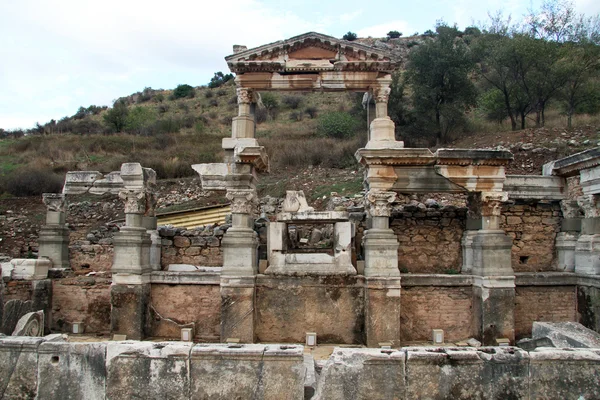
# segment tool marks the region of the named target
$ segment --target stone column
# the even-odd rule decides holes
[[[563,219],[561,225],[561,231],[557,235],[555,242],[557,253],[557,267],[559,271],[572,272],[575,270],[575,255],[577,242],[581,228],[581,213],[576,200],[564,200],[560,202]]]
[[[254,309],[255,281],[257,270],[257,259],[258,237],[252,228],[254,211],[257,199],[255,189],[228,189],[226,196],[231,202],[232,216],[232,227],[228,229],[223,237],[222,246],[224,262],[221,277],[220,291],[221,295],[221,342],[229,338],[237,338],[246,343],[252,343],[254,339]]]
[[[118,195],[125,203],[126,224],[114,236],[114,258],[112,268],[113,283],[111,287],[111,329],[112,333],[126,334],[128,339],[142,340],[146,335],[146,326],[147,310],[150,294],[150,280],[149,273],[152,269],[150,263],[150,254],[151,238],[143,224],[143,217],[147,210],[147,191],[143,189],[122,190]]]
[[[462,250],[462,263],[461,274],[471,274],[473,267],[473,240],[482,226],[481,207],[481,202],[477,193],[469,192],[467,199],[468,210],[465,230],[463,234],[461,242]]]
[[[66,215],[66,202],[64,194],[59,194],[45,193],[43,196],[43,201],[47,208],[46,220],[46,224],[41,227],[39,234],[39,249],[38,253],[39,257],[44,257],[50,259],[53,268],[63,269],[65,270],[70,269],[69,254],[68,250],[69,240],[69,230],[65,223]]]
[[[153,271],[161,271],[161,238],[158,232],[157,227],[156,206],[157,202],[156,193],[153,191],[148,191],[146,198],[147,203],[146,206],[146,211],[142,219],[142,225],[150,236],[151,241],[150,254],[150,266]]]
[[[248,88],[239,87],[237,88],[238,110],[238,116],[232,119],[232,138],[255,138],[255,118],[254,114],[255,94],[253,90]]]
[[[598,195],[589,194],[577,197],[577,203],[584,213],[584,217],[581,221],[581,233],[577,241],[575,252],[575,273],[595,275],[600,274],[600,210],[598,202]]]
[[[375,118],[370,125],[369,140],[366,146],[367,149],[388,148],[403,148],[403,142],[395,140],[395,127],[393,121],[389,118],[387,109],[390,92],[391,90],[389,86],[392,78],[388,75],[386,79],[382,79],[377,86],[372,87],[373,98],[375,102]]]
[[[370,191],[366,197],[372,227],[366,231],[363,240],[363,246],[365,257],[365,332],[367,345],[371,347],[377,347],[380,342],[391,342],[395,345],[400,345],[400,298],[401,288],[400,275],[398,267],[398,241],[392,229],[389,228],[389,220],[391,213],[391,205],[396,197],[396,193],[390,192]]]
[[[481,205],[481,229],[473,237],[473,266],[472,273],[474,277],[474,330],[485,345],[496,345],[495,338],[507,338],[514,342],[514,312],[515,290],[515,278],[511,263],[512,240],[500,228],[501,208],[503,202],[507,200],[507,194],[503,192],[481,193],[480,197]]]

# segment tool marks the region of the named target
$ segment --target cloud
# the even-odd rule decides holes
[[[360,29],[356,34],[360,37],[385,37],[389,31],[396,30],[401,32],[405,36],[411,35],[415,31],[411,27],[408,22],[401,20],[395,20]]]

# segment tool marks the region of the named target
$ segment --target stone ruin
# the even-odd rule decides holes
[[[65,224],[66,198],[85,193],[118,195],[125,205],[125,225],[115,234],[110,291],[110,332],[139,340],[152,336],[177,338],[181,329],[192,329],[192,336],[198,340],[246,343],[230,347],[192,347],[182,350],[188,368],[210,371],[202,359],[272,357],[298,363],[297,350],[250,344],[257,342],[303,342],[306,332],[315,332],[320,342],[380,347],[383,343],[396,348],[413,340],[424,341],[422,332],[445,329],[450,340],[473,337],[487,345],[516,341],[536,319],[547,318],[556,322],[581,320],[588,328],[600,331],[600,205],[600,147],[549,163],[540,176],[505,175],[505,168],[513,157],[510,151],[408,148],[395,138],[394,124],[386,113],[392,73],[399,63],[383,50],[314,33],[310,33],[251,49],[240,46],[225,60],[236,77],[238,115],[232,119],[232,137],[223,139],[224,162],[194,165],[204,190],[222,191],[231,203],[231,225],[223,229],[214,247],[223,253],[221,266],[168,267],[160,264],[165,252],[174,247],[192,256],[206,250],[193,242],[207,244],[202,232],[161,236],[156,220],[156,174],[137,163],[124,163],[120,171],[104,175],[97,172],[68,172],[62,194],[45,194],[46,222],[39,234],[39,260],[12,260],[14,278],[48,282],[48,272],[69,271],[69,231]],[[353,219],[346,210],[314,211],[301,191],[288,191],[279,213],[260,223],[266,233],[266,251],[260,252],[261,240],[257,231],[257,174],[269,171],[268,156],[255,137],[255,111],[262,91],[363,91],[369,111],[369,141],[354,154],[364,169],[364,199],[365,221]],[[461,237],[453,243],[459,250],[459,274],[402,273],[398,258],[407,242],[425,247],[428,240],[401,237],[394,222],[399,215],[395,208],[400,197],[429,193],[460,195],[466,199],[466,217],[455,223],[458,211],[405,207],[402,215],[439,222],[440,232],[459,224]],[[438,377],[434,363],[461,360],[491,371],[497,353],[482,351],[410,349],[382,354],[377,350],[336,351],[321,374],[331,384],[318,389],[319,398],[352,398],[358,392],[337,393],[335,383],[344,379],[334,365],[337,360],[352,359],[344,373],[363,376],[353,384],[359,392],[384,379],[364,377],[363,365],[381,365],[415,379],[418,369]],[[530,257],[519,252],[529,243],[548,243],[554,261],[537,272],[523,269]],[[515,349],[510,357],[517,376],[532,367],[537,356]],[[418,379],[388,381],[386,388],[419,395]],[[535,236],[521,228],[527,218],[550,232]],[[143,347],[143,357],[165,360],[168,352]],[[600,362],[600,353],[582,355],[593,374]],[[52,297],[44,305],[46,332],[52,317]],[[106,356],[129,352],[108,345]],[[551,379],[530,390],[541,394]],[[586,370],[582,385],[589,385],[590,371]],[[442,393],[450,393],[452,388],[435,386]],[[108,357],[105,380],[111,373]],[[185,302],[176,302],[183,292]]]

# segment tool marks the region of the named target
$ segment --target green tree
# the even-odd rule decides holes
[[[190,98],[194,97],[195,92],[193,87],[187,84],[180,84],[174,89],[173,93],[173,97],[176,99],[184,98],[188,97]]]
[[[126,118],[125,125],[125,129],[127,132],[142,135],[147,135],[149,129],[154,123],[156,119],[156,114],[154,110],[147,107],[137,106],[130,110]]]
[[[350,31],[349,31],[345,34],[344,34],[342,38],[343,40],[352,41],[356,40],[358,38],[357,34]]]
[[[217,88],[234,79],[234,78],[233,74],[222,74],[224,73],[220,71],[213,74],[215,75],[213,76],[208,84],[209,89],[210,88]]]
[[[387,33],[387,37],[392,39],[401,37],[402,35],[402,33],[396,30],[392,30]]]
[[[109,109],[105,114],[103,118],[109,129],[115,132],[122,132],[125,126],[128,114],[128,109],[126,104],[122,101],[117,101],[113,104],[113,108]]]
[[[419,121],[423,123],[423,127],[433,129],[437,144],[447,142],[449,134],[464,122],[464,114],[471,106],[475,105],[476,94],[475,87],[468,76],[474,68],[474,63],[468,47],[459,36],[460,32],[455,26],[451,27],[440,23],[436,28],[436,38],[425,42],[409,54],[407,69],[407,82],[411,85],[413,110]]]
[[[359,124],[355,118],[349,114],[344,112],[328,112],[330,113],[325,113],[318,117],[317,130],[317,134],[321,136],[341,139],[353,137],[358,130]]]

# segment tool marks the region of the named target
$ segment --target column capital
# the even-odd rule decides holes
[[[47,206],[47,211],[58,212],[66,212],[66,199],[65,194],[59,193],[61,194],[53,193],[43,193],[42,198],[43,203]]]
[[[598,206],[598,195],[583,195],[578,197],[577,198],[577,203],[583,212],[586,218],[593,218],[600,217],[600,209]]]
[[[257,195],[255,189],[228,189],[226,194],[226,198],[231,201],[231,207],[232,213],[237,214],[253,214],[257,201]]]
[[[369,209],[369,213],[371,217],[391,217],[391,205],[395,200],[397,195],[395,192],[373,191],[368,191],[366,198]]]
[[[560,200],[560,207],[564,218],[580,218],[582,210],[576,200]]]
[[[255,93],[254,89],[241,87],[239,87],[236,89],[238,105],[239,104],[250,104],[256,102]]]
[[[145,214],[147,209],[146,198],[146,194],[145,190],[134,190],[131,189],[127,190],[121,190],[118,195],[120,199],[124,201],[125,205],[125,214]]]
[[[501,212],[502,204],[508,200],[508,194],[505,192],[483,192],[480,194],[481,208],[481,216],[500,216]]]
[[[376,103],[387,103],[391,92],[391,88],[389,86],[385,86],[381,85],[382,86],[376,86],[372,88],[373,98],[374,99]]]

